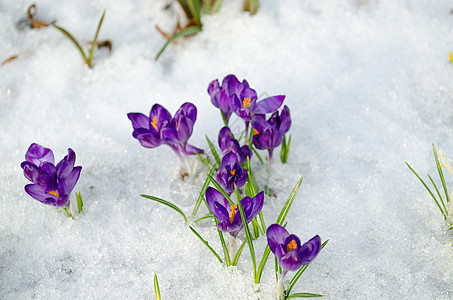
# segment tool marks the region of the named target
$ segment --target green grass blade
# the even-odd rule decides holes
[[[186,15],[187,19],[189,19],[189,20],[193,18],[193,16],[192,16],[187,4],[187,0],[177,0],[183,10]]]
[[[204,12],[205,14],[209,14],[210,13],[211,5],[211,0],[205,0],[204,3],[204,10],[205,8]]]
[[[260,230],[259,230],[260,228],[256,219],[256,218],[252,220],[252,225],[255,238],[255,239],[259,238],[260,234]]]
[[[214,146],[210,140],[209,139],[207,135],[206,134],[206,139],[210,149],[212,153],[213,154],[218,166],[222,165],[221,164],[221,160]]]
[[[222,259],[220,257],[214,249],[210,246],[209,246],[208,242],[201,237],[195,229],[190,226],[189,227],[190,229],[205,245],[216,257],[219,261],[221,263],[223,263]]]
[[[201,8],[200,7],[200,0],[187,0],[186,2],[189,9],[192,15],[196,21],[197,23],[197,25],[201,25],[200,12]]]
[[[289,294],[296,283],[299,279],[300,277],[308,267],[311,264],[309,264],[300,268],[293,277],[290,282],[287,290],[286,293]],[[322,244],[321,250],[324,248],[329,241],[329,240],[324,241]]]
[[[445,194],[446,199],[447,203],[450,201],[448,191],[446,185],[445,179],[440,165],[438,156],[436,148],[435,147],[433,143],[433,150],[436,162],[437,169],[442,183]],[[447,213],[448,216],[448,211],[446,211]]]
[[[98,24],[98,25],[94,38],[92,42],[91,48],[89,52],[88,64],[91,68],[92,64],[91,64],[92,62],[93,52],[96,45],[96,43],[101,26],[103,22],[103,21],[106,11],[104,10],[101,18]]]
[[[432,192],[426,184],[412,167],[406,162],[405,162],[406,164],[409,168],[416,176],[424,186],[434,200],[438,206],[444,217],[446,220],[446,217],[444,213],[437,200]]]
[[[196,223],[202,220],[211,218],[212,220],[214,217],[214,215],[212,214],[208,214],[199,218],[194,221]]]
[[[243,7],[244,11],[249,11],[251,15],[254,15],[257,11],[259,7],[259,0],[244,0],[244,4]]]
[[[311,298],[320,297],[324,297],[324,295],[309,293],[294,293],[286,298],[286,299],[299,298]]]
[[[161,300],[160,289],[158,281],[157,274],[155,274],[154,279],[154,289],[156,297],[156,300]]]
[[[301,177],[294,188],[287,200],[278,217],[276,223],[280,225],[283,225],[283,223],[291,207],[298,192],[303,179],[303,177]]]
[[[253,146],[254,145],[250,145],[250,148],[254,153],[261,163],[261,164],[265,164],[264,163],[261,157]]]
[[[256,284],[260,283],[261,277],[265,266],[268,259],[269,255],[271,251],[268,245],[266,245],[265,252],[264,250],[263,256],[258,267],[256,279],[255,277],[255,284]]]
[[[248,225],[244,211],[238,193],[236,185],[235,186],[235,191],[237,195],[238,199],[238,207],[240,214],[242,222],[246,236],[247,243],[248,243],[253,265],[254,275],[255,280],[257,275],[256,270],[256,258],[254,249],[253,245],[253,241]]]
[[[209,178],[211,182],[218,191],[226,198],[230,205],[234,205],[234,203],[225,191],[217,182],[212,176],[213,175],[208,174],[208,178]]]
[[[155,60],[157,61],[164,51],[168,45],[176,39],[177,39],[184,36],[194,34],[201,31],[201,27],[199,26],[191,26],[175,34],[167,40],[163,47],[160,50],[156,56]]]
[[[78,210],[79,215],[82,212],[83,208],[83,202],[80,192],[78,194],[76,191],[75,195],[76,195]]]
[[[70,40],[71,40],[76,47],[79,51],[83,58],[84,62],[88,65],[88,60],[84,51],[80,44],[77,41],[68,31],[63,28],[53,24],[53,26],[61,32]]]
[[[182,215],[185,221],[186,223],[187,221],[187,219],[183,211],[178,207],[172,203],[157,197],[146,195],[139,195],[142,197],[158,202],[167,206],[173,209]]]
[[[287,163],[288,155],[290,147],[291,139],[291,135],[290,135],[287,143],[286,138],[286,136],[283,136],[282,146],[281,151],[281,156],[280,154],[281,162],[283,163]]]
[[[232,264],[233,266],[237,266],[238,261],[243,249],[245,245],[247,240],[244,240],[242,244],[238,250],[235,256]]]
[[[197,156],[200,161],[209,169],[211,169],[211,167],[212,167],[210,162],[209,159],[205,158],[199,153],[195,151],[194,152]]]
[[[218,12],[222,3],[223,0],[215,0],[215,2],[212,8],[212,13],[214,13],[214,14]]]
[[[437,205],[441,211],[444,216],[445,219],[448,214],[445,213],[447,210],[445,206],[445,204],[441,196],[440,191],[439,191],[437,186],[430,175],[428,173],[428,176],[435,189],[437,194],[439,197],[442,204],[444,208],[444,210],[443,211],[439,204],[437,200],[435,198],[435,201]]]
[[[250,186],[253,197],[258,193],[258,189],[259,189],[255,179],[254,174],[251,167],[250,159],[251,158],[247,157],[246,167],[248,175],[248,181],[250,182]]]
[[[209,185],[210,180],[209,177],[207,177],[201,190],[198,198],[193,210],[192,215],[193,216],[195,216],[197,213],[202,201],[203,201],[205,194],[206,191]],[[213,166],[210,170],[209,174],[212,176],[213,175],[215,171],[215,167]]]
[[[229,256],[229,250],[225,242],[222,231],[221,231],[217,228],[218,233],[219,237],[222,247],[224,254],[226,265],[226,266],[230,266],[231,264],[231,260]],[[215,223],[217,224],[219,223],[218,219],[215,218]]]

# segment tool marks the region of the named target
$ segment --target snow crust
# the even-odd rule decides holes
[[[452,3],[446,0],[430,0],[264,1],[255,17],[241,11],[241,1],[224,1],[219,14],[203,17],[203,32],[169,47],[158,62],[152,61],[165,40],[154,28],[155,24],[170,32],[176,21],[175,7],[165,10],[168,1],[132,1],[90,0],[57,2],[49,0],[37,1],[37,18],[46,21],[55,20],[83,42],[91,40],[103,9],[107,10],[99,39],[112,39],[114,52],[96,51],[93,70],[83,66],[79,52],[54,28],[35,30],[17,28],[17,22],[24,17],[30,1],[0,1],[0,61],[19,53],[19,58],[0,67],[0,299],[153,299],[153,275],[158,275],[163,299],[274,299],[273,256],[269,259],[258,294],[254,291],[250,257],[246,246],[237,268],[225,269],[191,232],[178,214],[166,207],[140,197],[144,192],[179,204],[189,214],[202,185],[204,168],[196,178],[182,182],[179,177],[179,163],[170,148],[144,149],[133,137],[128,112],[148,113],[153,103],[160,103],[173,113],[187,100],[198,106],[198,118],[190,144],[207,149],[204,134],[215,140],[222,124],[218,111],[211,104],[206,90],[210,81],[232,73],[247,80],[262,95],[284,94],[293,118],[292,145],[286,166],[275,160],[271,173],[254,161],[258,182],[270,185],[278,197],[267,197],[263,212],[270,225],[301,175],[305,179],[288,218],[287,229],[305,241],[316,234],[331,241],[307,270],[293,291],[320,293],[331,299],[452,299],[453,240],[435,204],[403,161],[407,161],[421,174],[435,174],[431,142],[453,157],[453,83],[453,65],[449,63],[448,52],[453,50]],[[19,166],[29,145],[34,142],[53,149],[58,161],[70,146],[77,154],[76,165],[84,166],[76,190],[84,197],[85,211],[75,220],[68,219],[63,211],[38,203],[24,192],[26,181]],[[211,222],[200,223],[195,227],[214,248],[221,252],[216,232]],[[266,242],[260,238],[255,246],[260,259]],[[242,123],[233,117],[233,131],[242,129]],[[453,179],[448,172],[447,181],[453,189]]]

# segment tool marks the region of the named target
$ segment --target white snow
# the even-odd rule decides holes
[[[301,175],[305,179],[288,218],[287,229],[305,241],[316,234],[331,241],[304,274],[293,291],[320,293],[331,299],[448,299],[453,297],[453,240],[433,200],[403,162],[407,161],[422,175],[436,173],[431,143],[453,154],[453,67],[447,56],[453,48],[453,2],[446,0],[263,1],[256,16],[241,12],[242,1],[224,1],[219,14],[203,17],[203,32],[168,47],[158,62],[153,60],[165,40],[154,28],[156,24],[171,33],[176,19],[175,9],[163,10],[168,1],[127,0],[37,1],[37,18],[44,21],[54,20],[84,42],[91,40],[103,9],[107,10],[99,38],[113,41],[113,52],[96,51],[93,70],[84,67],[78,50],[55,28],[36,30],[18,28],[16,24],[24,16],[30,1],[0,1],[0,62],[17,53],[19,58],[0,67],[0,299],[153,299],[153,276],[157,273],[163,299],[274,299],[273,255],[265,270],[259,294],[254,291],[252,270],[247,246],[237,268],[225,269],[191,232],[180,216],[169,208],[139,197],[143,192],[175,202],[189,214],[204,180],[203,167],[196,178],[181,183],[178,160],[169,148],[145,149],[133,137],[128,112],[148,113],[153,103],[161,103],[173,113],[186,100],[198,106],[198,119],[190,143],[206,149],[205,134],[215,141],[222,124],[219,113],[211,104],[206,90],[210,81],[232,73],[247,80],[262,95],[284,94],[293,117],[292,142],[288,164],[282,165],[276,158],[271,174],[254,159],[258,182],[272,186],[278,198],[267,198],[263,212],[270,225]],[[76,164],[84,167],[75,191],[81,192],[85,203],[84,213],[72,221],[63,211],[38,203],[24,192],[25,179],[20,166],[29,145],[34,142],[53,149],[58,161],[70,146],[77,154]],[[212,223],[202,222],[195,227],[220,253],[220,244]],[[254,245],[260,259],[266,242],[263,237]],[[233,116],[233,131],[242,128],[242,123]],[[453,176],[445,171],[448,183],[453,189]]]

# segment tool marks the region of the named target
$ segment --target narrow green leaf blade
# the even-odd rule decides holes
[[[155,274],[154,279],[154,287],[156,298],[156,300],[161,300],[160,288],[159,285],[158,281],[157,274]]]
[[[79,215],[82,212],[83,208],[83,202],[80,192],[78,194],[76,191],[75,195],[76,195],[78,210]]]
[[[447,189],[445,180],[442,169],[440,165],[438,156],[437,151],[434,145],[435,144],[432,144],[433,148],[433,150],[436,162],[437,169],[442,183],[445,194],[446,199],[447,203],[450,201],[448,191]],[[448,216],[448,211],[446,211],[446,212]]]
[[[205,194],[206,191],[209,185],[210,180],[209,177],[207,177],[199,194],[199,196],[193,210],[192,215],[193,216],[195,216],[197,213],[202,201],[203,201]],[[213,175],[215,171],[215,166],[211,166],[213,167],[210,169],[209,175]]]
[[[202,241],[205,245],[216,257],[219,261],[221,263],[223,263],[222,259],[220,257],[214,249],[210,246],[206,240],[204,240],[192,226],[189,226],[190,230]]]
[[[164,51],[168,45],[176,39],[177,39],[184,36],[194,34],[202,30],[200,26],[191,26],[177,33],[168,39],[164,45],[160,50],[156,56],[155,60],[157,61]]]
[[[167,206],[173,209],[182,215],[185,221],[186,223],[187,221],[187,219],[183,211],[177,206],[170,202],[160,198],[148,195],[139,195],[142,197],[158,202]]]
[[[206,139],[212,153],[213,154],[218,166],[222,165],[221,164],[221,160],[214,146],[206,134]]]
[[[96,45],[96,43],[100,29],[104,19],[106,11],[104,10],[101,18],[98,24],[98,25],[94,38],[92,42],[92,44],[91,48],[89,52],[88,65],[91,67],[92,64],[93,52]]]
[[[232,264],[233,266],[237,266],[237,264],[243,249],[245,245],[247,240],[244,240],[242,244],[238,250],[237,251]]]
[[[289,196],[277,219],[276,223],[280,225],[283,225],[283,223],[291,207],[298,192],[303,179],[303,177],[301,177],[297,183],[293,190]]]
[[[88,65],[88,60],[85,53],[84,52],[83,48],[81,46],[73,36],[66,30],[65,29],[54,24],[52,24],[53,26],[61,32],[70,40],[71,40],[76,47],[79,51],[83,58],[84,62]]]
[[[309,298],[324,297],[324,295],[309,293],[294,293],[286,298],[286,299],[299,298]]]
[[[234,205],[234,203],[225,191],[217,182],[212,176],[213,175],[208,174],[208,178],[209,178],[211,182],[218,191],[226,198],[230,205]]]

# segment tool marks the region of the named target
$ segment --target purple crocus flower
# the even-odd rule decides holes
[[[230,74],[223,79],[221,87],[218,80],[218,79],[213,80],[209,85],[207,90],[212,102],[214,106],[220,109],[227,123],[232,113],[232,109],[230,104],[232,95],[239,96],[242,90],[247,87],[248,89],[249,85],[245,79],[241,84],[235,75]]]
[[[39,145],[34,142],[29,148],[25,156],[25,161],[21,163],[21,168],[23,169],[25,177],[33,183],[25,186],[25,191],[33,198],[45,204],[60,207],[69,207],[69,197],[79,178],[82,167],[78,166],[74,167],[76,156],[73,150],[69,148],[67,157],[66,155],[55,167],[54,160],[54,156],[52,150]]]
[[[248,145],[244,145],[241,147],[236,139],[233,139],[232,137],[230,128],[225,126],[220,130],[218,138],[218,143],[221,150],[223,154],[228,154],[226,153],[231,152],[235,153],[238,157],[241,164],[247,162],[247,157],[251,158],[253,153]]]
[[[232,95],[230,104],[233,111],[247,123],[253,120],[255,116],[262,115],[275,112],[282,104],[286,96],[282,95],[272,96],[257,102],[257,95],[256,91],[248,87],[244,87],[239,95]]]
[[[209,208],[216,218],[219,220],[218,227],[221,231],[228,232],[234,239],[243,227],[238,205],[231,205],[221,193],[214,188],[208,187],[206,191],[206,200]],[[246,217],[247,223],[251,222],[259,213],[263,206],[264,196],[264,192],[262,191],[252,198],[246,197],[240,200]]]
[[[153,148],[165,144],[169,145],[178,155],[192,155],[196,152],[201,153],[204,151],[187,143],[193,131],[193,127],[197,116],[197,108],[191,103],[184,103],[178,110],[173,118],[169,112],[162,106],[158,104],[154,104],[148,117],[140,113],[129,113],[128,118],[132,121],[132,125],[134,130],[132,134],[134,138],[138,139],[141,145],[148,148]]]
[[[218,183],[223,187],[228,194],[232,193],[234,189],[234,184],[236,184],[237,188],[241,188],[245,183],[248,179],[247,170],[242,168],[239,162],[238,157],[234,152],[228,152],[223,158],[219,169],[216,174],[216,178]]]
[[[273,149],[279,146],[282,142],[283,137],[289,130],[291,125],[291,121],[290,112],[289,108],[285,105],[280,115],[278,111],[273,113],[267,121],[263,115],[256,117],[252,123],[253,131],[253,138],[252,140],[255,147],[262,150],[267,149],[269,152],[269,157],[271,161]]]
[[[285,271],[294,271],[299,269],[302,265],[306,265],[310,263],[314,260],[321,249],[321,238],[317,235],[302,245],[299,238],[293,234],[289,234],[285,228],[277,224],[269,226],[266,233],[269,247],[277,258],[280,265],[284,271],[282,278],[286,273]]]

